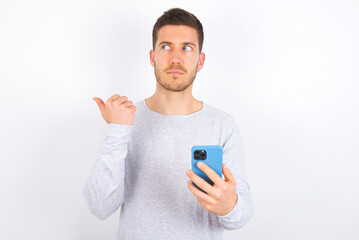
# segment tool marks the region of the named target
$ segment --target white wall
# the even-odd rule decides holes
[[[359,229],[355,226],[359,219],[358,195],[359,176],[358,84],[359,76],[359,1],[278,1],[141,1],[131,2],[109,1],[12,1],[0,1],[0,129],[1,133],[0,202],[0,239],[30,239],[75,240],[116,239],[119,211],[104,221],[99,220],[89,212],[81,196],[82,188],[94,162],[105,124],[92,97],[96,96],[105,99],[117,93],[136,101],[152,95],[155,89],[155,77],[149,59],[152,28],[157,18],[170,7],[181,7],[195,14],[204,26],[205,38],[203,50],[206,54],[205,66],[198,74],[194,84],[193,96],[234,115],[240,127],[246,150],[247,173],[255,206],[255,212],[250,222],[242,229],[225,232],[224,239],[270,240],[335,239],[359,239]]]

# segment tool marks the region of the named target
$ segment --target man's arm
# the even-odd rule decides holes
[[[116,124],[107,123],[105,131],[105,138],[102,147],[94,164],[90,175],[87,180],[83,190],[83,196],[91,212],[97,217],[102,220],[105,219],[113,213],[120,207],[124,200],[125,163],[125,159],[127,155],[131,129],[132,129],[133,125]]]
[[[244,148],[241,136],[237,124],[231,116],[231,120],[229,125],[228,136],[225,141],[223,145],[223,160],[225,164],[230,170],[236,181],[237,202],[234,208],[227,214],[223,216],[218,215],[219,221],[221,226],[225,229],[229,230],[233,230],[238,229],[244,226],[250,219],[253,213],[253,203],[250,194],[250,188],[247,182],[245,170],[244,153]]]
[[[95,162],[91,173],[87,180],[83,190],[83,195],[88,206],[91,212],[101,220],[105,219],[118,209],[124,200],[125,164],[125,160],[127,155],[130,138],[130,133],[133,127],[136,109],[132,101],[128,101],[128,97],[115,94],[104,103],[102,99],[95,97],[93,99],[97,104],[103,118],[106,122],[105,136],[102,147]]]
[[[237,126],[232,117],[228,117],[227,115],[223,122],[223,126],[227,126],[222,131],[222,136],[225,140],[221,142],[223,150],[223,174],[225,178],[224,180],[212,169],[203,162],[198,162],[197,166],[213,181],[214,185],[212,186],[207,182],[192,171],[188,169],[186,171],[187,176],[192,180],[188,180],[188,188],[197,199],[200,204],[208,211],[218,216],[220,225],[227,230],[232,230],[237,229],[245,225],[249,220],[253,211],[253,205],[249,191],[249,186],[246,180],[244,164],[244,154],[242,141]],[[199,187],[205,191],[204,193],[194,186],[193,182]]]

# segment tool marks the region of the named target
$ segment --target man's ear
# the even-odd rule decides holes
[[[205,59],[205,53],[203,52],[201,52],[199,58],[199,62],[197,70],[197,72],[201,70],[203,67]]]
[[[154,50],[151,49],[150,52],[150,61],[152,66],[154,67]]]

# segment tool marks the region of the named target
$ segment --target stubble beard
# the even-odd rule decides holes
[[[165,72],[162,73],[161,70],[156,67],[156,63],[154,62],[155,75],[158,83],[165,89],[168,91],[176,92],[180,92],[185,90],[190,86],[192,85],[196,76],[197,72],[196,70],[198,66],[198,62],[194,70],[190,72],[188,79],[180,84],[176,84],[174,87],[172,83],[167,83],[161,78],[162,74],[164,75],[167,73]],[[181,81],[176,79],[182,76],[172,76],[168,75],[169,78],[171,78],[170,81]],[[175,80],[172,79],[174,78]]]

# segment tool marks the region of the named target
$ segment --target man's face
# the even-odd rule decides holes
[[[155,49],[150,51],[151,64],[154,68],[157,81],[165,90],[178,92],[183,91],[189,87],[193,82],[198,71],[202,68],[205,57],[204,53],[199,53],[198,37],[196,29],[183,25],[164,25],[158,32],[157,43],[156,41]]]

